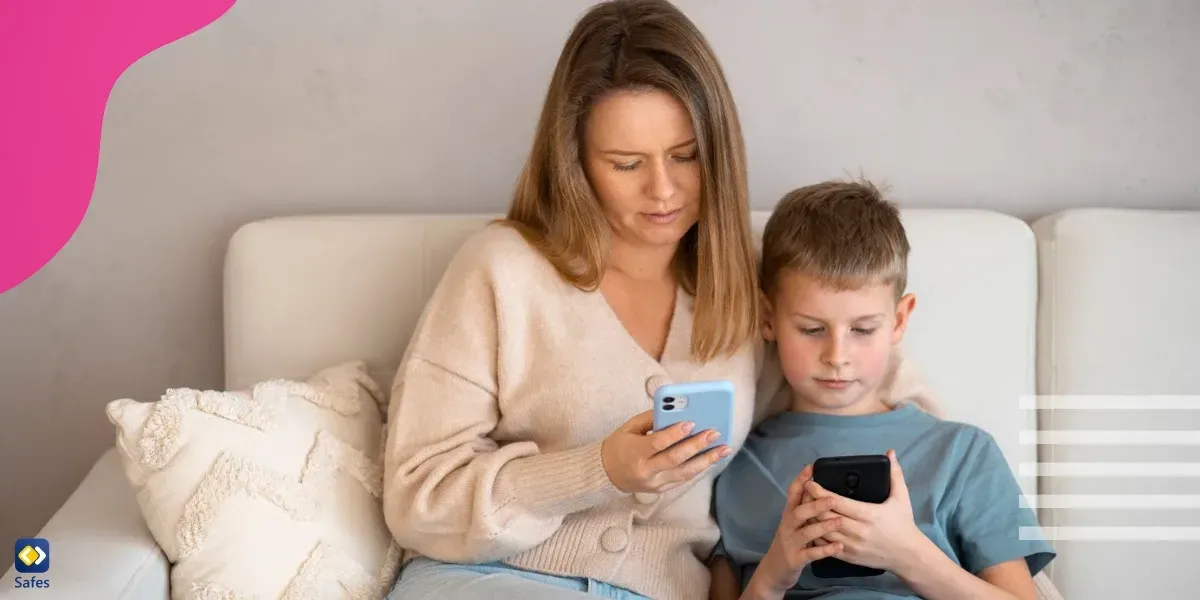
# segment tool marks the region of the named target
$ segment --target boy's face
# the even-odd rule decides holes
[[[874,285],[853,290],[836,291],[825,286],[819,280],[801,273],[785,271],[779,274],[773,298],[769,301],[765,337],[776,342],[784,374],[794,392],[794,409],[829,414],[866,414],[882,410],[883,404],[877,393],[886,376],[893,347],[901,341],[915,301],[910,293],[896,302],[893,286],[889,284]]]

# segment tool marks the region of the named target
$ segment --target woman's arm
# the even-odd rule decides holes
[[[510,285],[498,290],[505,278],[529,282],[527,256],[517,255],[509,240],[486,234],[468,241],[452,262],[421,317],[396,380],[392,395],[386,444],[383,507],[387,523],[399,545],[436,559],[464,562],[493,561],[527,550],[550,538],[568,514],[596,506],[621,495],[609,479],[600,456],[601,441],[564,451],[546,452],[533,442],[519,441],[500,445],[491,436],[500,419],[500,366],[519,349],[508,349],[505,340],[522,337],[523,309],[513,303],[526,302],[532,312],[534,299],[526,299]],[[497,298],[504,298],[505,313],[498,311]]]

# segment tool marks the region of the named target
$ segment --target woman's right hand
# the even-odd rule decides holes
[[[687,439],[692,434],[691,423],[679,423],[657,432],[653,432],[653,411],[647,411],[630,419],[606,438],[601,445],[601,456],[604,468],[615,487],[626,493],[661,493],[691,480],[730,454],[732,449],[723,445],[701,452],[720,435],[714,431],[703,431]]]

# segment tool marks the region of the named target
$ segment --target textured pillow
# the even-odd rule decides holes
[[[383,422],[383,394],[367,373],[365,363],[353,362],[325,369],[304,382],[277,380],[260,382],[250,390],[228,392],[170,389],[156,402],[144,403],[122,398],[108,404],[107,415],[117,429],[117,446],[148,528],[171,562],[172,598],[202,600],[336,598],[362,600],[383,598],[394,580],[401,557],[385,524],[381,507]]]

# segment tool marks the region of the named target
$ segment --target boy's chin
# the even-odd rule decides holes
[[[878,395],[874,389],[850,389],[836,391],[823,389],[809,389],[798,390],[793,399],[793,411],[846,415],[870,414],[887,411],[888,407],[878,399]],[[860,384],[854,383],[855,388]]]

